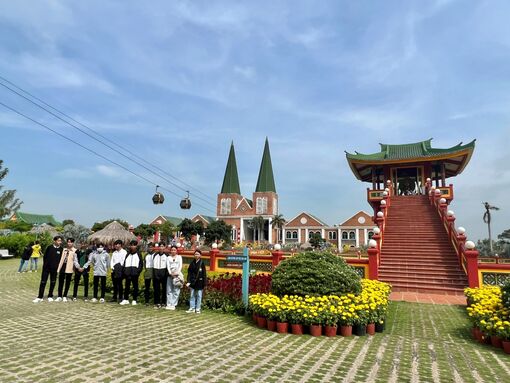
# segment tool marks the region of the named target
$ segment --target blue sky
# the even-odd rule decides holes
[[[194,208],[185,213],[177,207],[179,198],[165,191],[167,202],[161,206],[152,205],[153,186],[0,107],[0,155],[11,172],[5,182],[24,202],[23,211],[54,214],[58,219],[72,218],[85,225],[118,216],[136,225],[158,215],[191,216],[197,213],[214,214],[196,203],[212,208],[221,186],[231,140],[235,143],[242,193],[249,197],[254,190],[266,135],[269,139],[281,213],[288,219],[305,210],[333,225],[362,209],[369,211],[364,184],[355,179],[346,162],[344,151],[377,152],[380,143],[408,143],[434,137],[433,146],[446,147],[477,138],[476,152],[464,173],[454,179],[456,198],[452,206],[458,221],[475,239],[486,236],[481,202],[487,200],[502,209],[493,216],[495,234],[510,227],[510,166],[510,22],[510,4],[506,1],[449,1],[165,2],[98,2],[19,1],[3,3],[0,15],[0,74],[211,197],[213,205],[194,198]],[[1,88],[0,100],[183,196],[183,192],[24,101]]]

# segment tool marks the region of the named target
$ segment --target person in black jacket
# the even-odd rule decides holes
[[[81,277],[83,277],[84,293],[84,300],[88,302],[88,291],[90,264],[90,255],[92,251],[85,246],[87,245],[82,245],[80,250],[76,254],[73,261],[75,273],[74,280],[73,295],[72,300],[75,301],[77,300],[78,288]]]
[[[137,304],[136,300],[137,300],[139,290],[138,287],[138,278],[143,268],[143,262],[142,258],[138,253],[138,244],[136,240],[131,240],[129,248],[129,252],[126,257],[124,261],[123,268],[123,275],[125,279],[124,298],[122,302],[120,302],[121,305],[125,305],[129,304],[129,298],[131,283],[133,286],[133,290],[132,297],[133,295],[132,306]]]
[[[27,271],[29,261],[31,256],[33,243],[28,243],[24,250],[21,257],[20,264],[18,269],[18,273],[25,272]]]
[[[63,238],[60,236],[55,236],[53,239],[53,244],[47,247],[45,253],[43,257],[43,271],[42,271],[38,297],[32,301],[37,304],[43,300],[44,292],[48,277],[50,277],[50,285],[48,295],[48,302],[53,302],[53,293],[56,282],[57,276],[57,272],[63,250],[62,244]]]
[[[187,278],[187,282],[186,286],[190,287],[190,306],[186,313],[194,313],[200,314],[201,310],[201,305],[203,290],[206,286],[207,280],[206,267],[204,263],[201,258],[201,250],[195,250],[194,259],[189,266],[188,271]]]

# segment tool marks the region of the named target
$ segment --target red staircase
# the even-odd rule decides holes
[[[428,198],[421,196],[395,196],[391,198],[391,206],[388,210],[380,259],[379,280],[391,283],[394,291],[411,291],[459,295],[463,295],[463,289],[469,285],[464,271],[460,267],[456,253],[449,239],[446,231],[437,213],[430,204]]]

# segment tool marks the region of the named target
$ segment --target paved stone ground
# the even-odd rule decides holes
[[[390,295],[390,300],[395,301],[402,301],[418,303],[444,304],[463,305],[468,304],[464,295],[456,295],[434,294],[428,293],[406,292],[392,292]]]
[[[476,343],[470,339],[464,309],[460,306],[392,302],[386,332],[370,337],[335,338],[283,335],[257,329],[245,318],[211,312],[195,315],[184,313],[184,309],[171,312],[138,306],[123,307],[111,304],[73,303],[49,303],[33,304],[40,274],[16,274],[17,260],[0,261],[0,382],[282,382],[510,382],[510,357],[501,351]]]

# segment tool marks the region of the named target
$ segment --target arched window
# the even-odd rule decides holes
[[[291,239],[292,237],[292,232],[290,231],[286,231],[286,239]]]
[[[349,232],[349,240],[354,240],[356,239],[356,235],[354,231],[350,231],[352,232]]]
[[[256,202],[256,214],[267,214],[267,198],[265,197],[257,197]]]
[[[342,239],[344,240],[348,240],[348,232],[344,231],[342,233]]]
[[[292,239],[298,239],[298,233],[297,231],[293,231],[292,234]]]
[[[374,234],[372,231],[369,231],[368,234],[368,238],[371,239],[372,239],[372,238]]]
[[[308,234],[308,239],[311,239],[314,233],[313,231],[309,231]]]
[[[226,215],[231,214],[231,199],[229,198],[222,198],[221,201],[220,214],[222,215]]]
[[[336,240],[337,238],[337,232],[335,231],[331,231],[333,232],[328,232],[328,239],[331,240]]]

